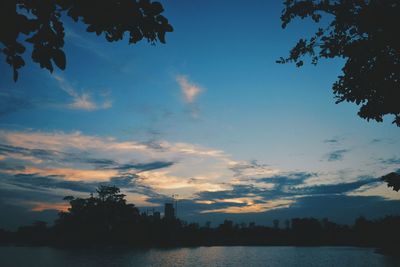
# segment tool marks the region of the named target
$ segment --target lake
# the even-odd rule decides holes
[[[60,249],[45,247],[26,247],[2,246],[0,250],[0,267],[19,267],[23,266],[36,267],[93,267],[120,266],[124,267],[153,266],[244,266],[286,266],[306,267],[319,266],[364,266],[368,267],[381,266],[400,266],[400,260],[375,253],[373,248],[340,247],[221,247],[172,248],[136,249],[122,249],[112,248],[90,249]]]

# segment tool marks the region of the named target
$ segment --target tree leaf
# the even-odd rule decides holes
[[[66,59],[65,54],[62,50],[58,49],[53,51],[53,60],[58,67],[62,70],[64,70],[66,66]]]

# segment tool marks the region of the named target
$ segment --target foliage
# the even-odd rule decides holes
[[[66,57],[63,50],[65,33],[65,29],[62,20],[69,16],[73,21],[85,24],[87,32],[95,32],[98,36],[104,34],[105,39],[110,42],[122,40],[129,32],[129,43],[136,43],[144,38],[153,43],[159,41],[165,44],[165,34],[173,30],[167,19],[161,15],[163,8],[160,3],[147,0],[125,0],[115,1],[111,0],[97,1],[69,0],[3,0],[0,4],[0,45],[0,52],[6,56],[6,62],[13,68],[14,80],[18,80],[18,70],[26,64],[22,56],[26,49],[26,45],[32,45],[31,57],[33,61],[39,64],[41,68],[45,68],[52,72],[54,68],[53,64],[63,70],[66,66]]]
[[[303,19],[309,17],[316,23],[322,24],[321,20],[323,13],[332,21],[325,27],[320,27],[310,39],[300,39],[290,51],[289,57],[285,58],[281,57],[277,62],[282,63],[294,62],[298,67],[304,65],[303,56],[311,56],[311,63],[316,65],[321,58],[342,58],[347,61],[342,69],[343,73],[333,85],[333,91],[338,103],[345,101],[361,105],[358,114],[361,117],[368,120],[372,119],[381,122],[387,113],[395,116],[393,123],[400,127],[400,105],[399,101],[400,93],[400,38],[398,38],[398,25],[400,25],[400,2],[395,0],[291,0],[286,0],[284,9],[281,18],[283,29],[295,18]]]
[[[400,174],[395,172],[391,172],[393,173],[390,173],[381,177],[381,179],[387,183],[388,185],[388,187],[393,187],[393,190],[398,192],[400,189]]]
[[[125,195],[121,194],[118,187],[101,185],[97,190],[97,196],[92,195],[88,198],[76,198],[69,196],[64,198],[64,200],[68,200],[70,204],[69,212],[60,212],[59,217],[55,224],[57,229],[61,232],[74,232],[81,236],[86,235],[94,240],[96,235],[101,235],[106,239],[108,235],[114,235],[116,232],[125,231],[138,221],[139,217],[139,210],[132,204],[126,204]]]

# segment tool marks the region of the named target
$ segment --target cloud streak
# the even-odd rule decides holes
[[[392,158],[381,159],[379,160],[382,164],[393,165],[400,165],[400,157],[390,157]]]
[[[47,210],[51,210],[62,211],[66,212],[68,210],[69,206],[69,204],[67,203],[54,203],[36,202],[28,202],[27,204],[32,206],[31,211],[37,212],[41,212]]]
[[[72,102],[66,105],[70,109],[92,111],[102,109],[108,109],[112,107],[112,102],[110,99],[106,99],[103,95],[103,101],[95,101],[90,93],[86,92],[78,92],[70,83],[60,76],[53,75],[54,78],[58,83],[61,89],[68,94],[72,98]]]
[[[231,214],[250,213],[257,213],[269,211],[276,209],[287,208],[296,201],[292,200],[286,199],[279,199],[277,200],[267,201],[263,203],[254,203],[251,201],[246,203],[246,205],[242,206],[232,206],[224,208],[216,209],[204,210],[200,213],[227,213]]]

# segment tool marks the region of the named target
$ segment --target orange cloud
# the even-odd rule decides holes
[[[139,173],[139,181],[155,189],[161,190],[180,189],[184,188],[188,189],[188,192],[213,191],[218,191],[225,190],[227,187],[220,184],[215,183],[207,182],[203,180],[191,180],[191,179],[174,176],[169,174],[168,171],[147,171]]]
[[[118,171],[114,170],[96,170],[74,169],[65,168],[49,169],[44,169],[33,167],[28,167],[22,170],[7,170],[3,172],[14,174],[35,174],[45,176],[58,176],[64,180],[73,181],[109,181],[113,177],[118,175]]]
[[[225,208],[208,210],[201,211],[201,213],[230,213],[234,214],[247,213],[253,213],[264,212],[275,209],[286,208],[291,207],[289,206],[295,202],[294,200],[279,199],[277,200],[273,200],[262,203],[249,203],[248,202],[246,206],[233,206]],[[234,202],[237,203],[242,203],[240,202]],[[228,202],[230,201],[225,201]]]
[[[53,203],[35,202],[28,203],[34,206],[31,209],[31,211],[40,212],[46,210],[53,210],[62,211],[66,212],[70,206],[69,203]]]

